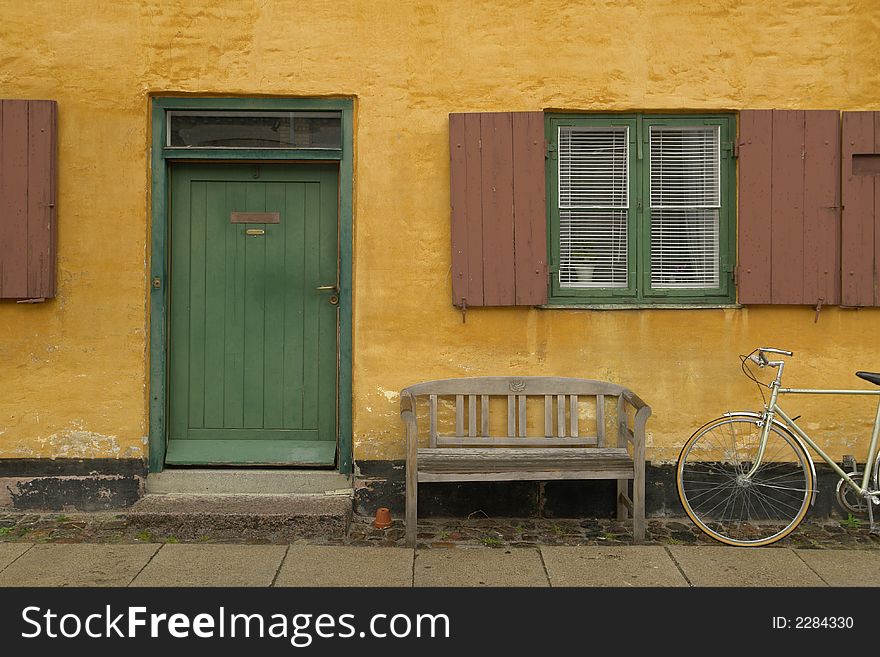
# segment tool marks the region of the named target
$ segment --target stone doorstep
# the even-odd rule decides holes
[[[247,494],[213,495],[171,494],[148,494],[124,512],[129,529],[155,532],[184,539],[195,539],[203,536],[240,538],[270,536],[275,539],[292,539],[323,536],[341,538],[345,536],[352,518],[352,494],[347,490],[347,494],[307,495],[269,495]]]

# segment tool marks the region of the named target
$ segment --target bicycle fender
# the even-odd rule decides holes
[[[814,506],[815,502],[818,482],[816,473],[815,464],[810,451],[801,438],[790,430],[785,424],[774,418],[772,422],[773,426],[779,429],[798,443],[806,455],[808,460],[813,478],[814,484],[813,490],[811,494],[810,506]],[[764,418],[762,414],[750,411],[741,411],[737,412],[731,412],[723,413],[721,416],[727,418],[739,416],[745,416],[751,418],[760,419]]]

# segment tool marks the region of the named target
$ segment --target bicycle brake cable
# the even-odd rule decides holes
[[[749,354],[745,356],[739,355],[741,362],[741,367],[745,375],[757,385],[762,398],[762,403],[766,408],[767,402],[766,396],[763,391],[765,387],[769,388],[770,386],[761,382],[758,379],[747,365],[747,361],[751,362],[750,358],[759,350],[755,349]]]

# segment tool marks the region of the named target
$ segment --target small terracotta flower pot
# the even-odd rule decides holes
[[[389,508],[383,507],[378,509],[377,509],[373,526],[379,529],[385,529],[393,525]]]

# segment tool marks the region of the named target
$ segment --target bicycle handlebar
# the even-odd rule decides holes
[[[748,359],[762,367],[768,366],[776,366],[782,363],[779,361],[771,362],[766,358],[765,353],[771,353],[786,356],[793,356],[793,352],[781,349],[764,347],[765,348],[757,348]],[[753,354],[757,352],[757,356]]]
[[[768,348],[759,348],[756,350],[760,353],[764,352],[769,353],[773,353],[782,355],[787,356],[793,356],[793,352],[785,350],[774,348]]]

